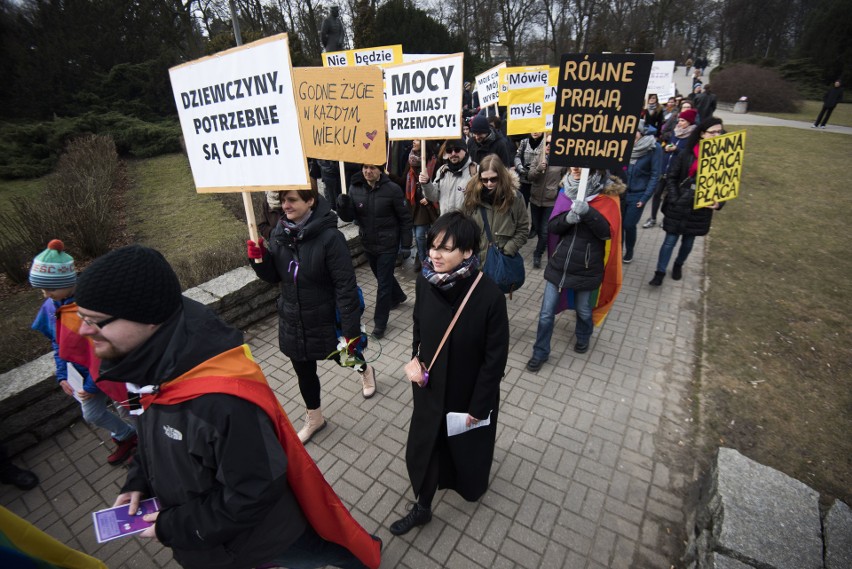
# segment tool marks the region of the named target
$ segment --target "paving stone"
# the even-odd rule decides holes
[[[826,569],[847,569],[852,567],[852,509],[843,502],[835,500],[824,519],[825,565]]]

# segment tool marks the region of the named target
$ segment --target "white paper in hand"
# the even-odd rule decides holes
[[[490,425],[490,411],[487,418],[478,422],[480,423],[473,424],[469,427],[466,426],[467,413],[449,412],[446,417],[448,436],[454,436],[481,427]]]
[[[84,378],[69,361],[67,364],[67,380],[74,392],[74,398],[81,402],[83,402],[77,392],[83,391]]]

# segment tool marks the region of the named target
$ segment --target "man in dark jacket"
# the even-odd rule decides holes
[[[834,84],[825,94],[823,98],[823,106],[813,126],[815,128],[825,128],[828,121],[836,105],[842,101],[843,95],[843,91],[841,85],[841,83],[838,79]]]
[[[382,338],[386,330],[390,310],[406,301],[406,297],[394,275],[394,270],[397,254],[401,252],[403,261],[410,256],[412,241],[412,219],[402,189],[388,178],[380,165],[363,164],[361,173],[354,174],[348,193],[338,197],[338,214],[343,221],[357,221],[361,241],[372,271],[376,277],[378,286],[375,307],[373,337]]]
[[[694,101],[697,112],[702,121],[713,117],[714,114],[717,107],[717,96],[712,92],[710,83],[703,86],[703,91],[695,96]]]
[[[77,293],[80,334],[91,339],[95,354],[101,359],[99,381],[128,382],[131,406],[138,417],[139,447],[116,506],[127,504],[133,516],[142,497],[157,497],[161,510],[143,518],[154,524],[139,535],[144,538],[154,537],[173,550],[175,560],[186,568],[238,569],[268,563],[286,567],[305,554],[319,563],[345,567],[378,567],[380,547],[332,497],[333,493],[310,460],[256,363],[251,358],[241,332],[222,322],[205,306],[182,296],[177,277],[160,252],[136,245],[119,248],[96,260],[79,278]],[[328,530],[326,513],[343,509],[346,528],[362,535],[352,541]],[[323,491],[325,502],[308,495],[315,490]],[[314,472],[308,485],[301,484],[305,472]]]
[[[487,117],[482,113],[473,118],[470,129],[471,137],[468,141],[468,153],[474,163],[480,163],[484,157],[492,153],[498,155],[506,168],[514,168],[514,159],[515,151],[510,140],[500,132],[492,128]]]

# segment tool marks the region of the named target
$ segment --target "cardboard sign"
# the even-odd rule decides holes
[[[557,90],[558,68],[549,68],[547,86],[513,90],[508,92],[507,109],[507,134],[512,135],[528,134],[534,132],[549,132],[552,128],[553,116],[555,111]]]
[[[475,77],[475,88],[479,96],[479,104],[482,108],[497,104],[499,96],[499,83],[500,69],[506,69],[506,62],[502,63],[494,67]]]
[[[461,133],[463,53],[385,68],[388,133],[390,140],[415,140],[457,138]]]
[[[673,78],[675,65],[675,61],[653,61],[647,87],[645,93],[645,100],[649,94],[656,94],[659,101],[664,103],[669,97],[675,97]]]
[[[711,206],[716,202],[721,202],[737,198],[741,179],[746,137],[745,130],[701,140],[699,148],[699,163],[697,172],[694,209]]]
[[[402,44],[391,45],[374,47],[322,53],[322,67],[368,66],[366,65],[391,65],[403,62]]]
[[[385,127],[382,70],[374,66],[336,68],[318,67],[293,68],[294,88],[306,155],[314,158],[361,163],[380,164],[385,161]]]
[[[196,188],[199,193],[299,189],[310,188],[306,161],[302,146],[294,96],[287,35],[281,34],[171,68],[170,75],[175,101]]]
[[[627,163],[630,157],[653,58],[653,54],[564,54],[561,60],[551,148],[551,165],[558,166],[604,169],[617,168]]]
[[[509,91],[547,86],[549,74],[549,67],[545,65],[540,65],[536,66],[516,67],[507,67],[499,70],[499,85],[500,89],[498,101],[498,105],[505,106],[508,104]]]

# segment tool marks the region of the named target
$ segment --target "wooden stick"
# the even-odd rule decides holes
[[[250,192],[241,192],[243,200],[250,239],[259,245],[259,241],[258,230]],[[254,259],[254,263],[263,263],[262,259]]]

